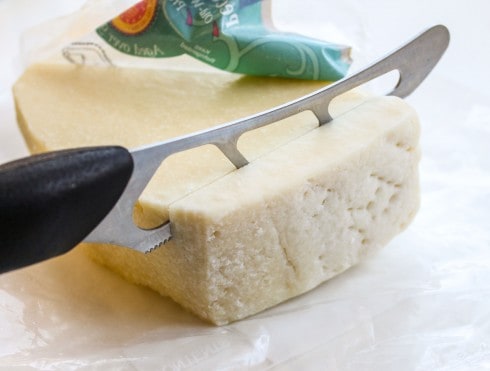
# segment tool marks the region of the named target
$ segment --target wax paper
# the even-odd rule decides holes
[[[487,39],[490,29],[487,19],[490,9],[487,0],[475,0],[470,3],[431,1],[346,0],[341,2],[307,0],[300,2],[282,0],[273,2],[274,23],[281,28],[354,45],[354,69],[390,50],[428,26],[438,23],[445,23],[453,34],[450,48],[441,62],[427,80],[408,100],[418,110],[422,123],[422,156],[421,166],[422,204],[415,221],[381,251],[366,261],[308,293],[247,319],[222,327],[208,325],[182,309],[172,301],[144,288],[133,285],[93,262],[76,250],[62,257],[21,270],[0,276],[0,369],[11,370],[127,369],[132,370],[231,370],[490,370],[490,95],[487,88],[490,82],[490,52]],[[50,52],[49,38],[65,38],[67,33],[44,35],[32,30],[44,29],[36,24],[78,9],[84,1],[26,0],[0,0],[0,163],[28,154],[16,126],[10,87],[25,65],[41,54]],[[86,8],[87,17],[78,18],[77,26],[69,26],[69,33],[76,34],[80,24],[96,23]],[[60,31],[71,22],[69,17],[58,23]],[[33,43],[41,48],[32,55]]]

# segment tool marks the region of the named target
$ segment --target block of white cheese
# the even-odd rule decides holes
[[[416,113],[403,101],[394,97],[369,98],[353,92],[336,101],[332,111],[339,117],[321,128],[308,116],[296,116],[252,133],[243,141],[241,149],[253,162],[237,171],[213,146],[205,147],[177,155],[165,162],[140,199],[137,218],[140,225],[170,219],[174,236],[171,242],[146,255],[124,248],[105,245],[84,245],[87,252],[97,260],[134,282],[148,286],[173,299],[199,316],[216,324],[224,324],[249,316],[309,290],[347,269],[386,243],[406,227],[416,213],[419,201],[417,167],[419,159],[418,139],[419,129]],[[28,70],[14,87],[19,123],[29,146],[34,152],[68,147],[116,143],[133,147],[218,124],[268,108],[317,89],[320,83],[276,79],[240,78],[230,75],[106,69],[41,64]]]

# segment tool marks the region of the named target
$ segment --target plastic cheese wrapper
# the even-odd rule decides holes
[[[237,73],[262,76],[277,76],[302,79],[334,81],[344,77],[351,63],[349,47],[318,40],[293,33],[280,32],[272,26],[270,1],[252,0],[142,0],[115,18],[97,28],[94,33],[63,48],[63,56],[69,61],[76,64],[117,65],[138,65],[142,59],[158,59],[175,57],[186,54],[216,68]]]

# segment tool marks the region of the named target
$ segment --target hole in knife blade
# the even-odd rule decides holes
[[[396,86],[400,78],[400,74],[398,70],[393,70],[378,77],[362,85],[361,84],[361,88],[366,91],[375,95],[386,95],[390,93]]]
[[[287,118],[273,123],[260,128],[249,131],[245,133],[239,138],[237,146],[239,151],[246,157],[249,162],[293,140],[318,127],[318,120],[312,111],[304,111]]]
[[[220,178],[235,169],[235,168],[217,147],[209,144],[173,154],[164,160],[142,193],[133,210],[133,223],[143,229],[154,229],[162,225],[169,220],[169,206],[180,199],[200,188]]]
[[[383,96],[393,91],[399,80],[400,76],[399,71],[395,70],[378,77],[366,83],[362,84],[357,87],[337,96],[331,100],[329,111],[333,119],[355,108],[367,100],[374,96]]]

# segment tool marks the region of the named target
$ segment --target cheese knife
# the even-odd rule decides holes
[[[405,97],[412,93],[427,76],[443,55],[449,43],[449,31],[444,25],[437,25],[427,30],[403,46],[361,71],[303,97],[261,113],[209,129],[131,150],[118,146],[87,147],[57,151],[28,157],[0,165],[0,274],[36,263],[66,253],[81,242],[92,242],[105,243],[132,248],[146,254],[172,238],[171,223],[167,222],[150,230],[137,227],[133,221],[133,210],[138,198],[162,162],[172,154],[212,143],[238,168],[249,163],[237,148],[238,139],[242,134],[307,110],[312,111],[317,118],[320,126],[330,122],[329,103],[337,96],[369,81],[395,70],[399,72],[399,80],[389,95]]]

